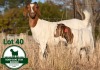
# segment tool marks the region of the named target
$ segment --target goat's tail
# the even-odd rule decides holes
[[[92,15],[89,14],[91,13],[86,10],[83,11],[83,12],[85,16],[85,19],[82,21],[84,21],[86,26],[88,26],[90,20],[90,16]]]

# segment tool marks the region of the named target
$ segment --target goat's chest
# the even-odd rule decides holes
[[[49,31],[47,30],[49,30],[48,26],[40,25],[42,26],[34,27],[36,28],[31,28],[32,35],[34,39],[36,42],[40,42],[46,40],[47,40],[47,39],[49,36]]]

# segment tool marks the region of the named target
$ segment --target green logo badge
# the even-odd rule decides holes
[[[3,55],[1,59],[1,63],[5,65],[11,69],[17,69],[23,66],[23,65],[28,63],[28,58],[26,58],[26,54],[24,50],[20,47],[16,45],[12,45],[12,46],[7,47],[4,51]]]

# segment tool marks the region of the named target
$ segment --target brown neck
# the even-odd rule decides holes
[[[38,19],[38,16],[36,16],[35,19],[33,19],[29,17],[29,26],[31,27],[35,27],[37,23]]]

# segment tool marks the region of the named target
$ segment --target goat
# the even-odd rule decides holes
[[[13,49],[10,49],[11,53],[12,53],[12,57],[18,57],[18,51],[14,52],[16,51],[13,51]]]
[[[63,24],[58,24],[56,31],[56,34],[55,32],[54,37],[57,37],[62,36],[60,37],[65,38],[68,44],[72,44],[73,40],[73,35],[70,28],[66,26]]]
[[[77,49],[78,54],[80,50],[80,49],[84,47],[89,49],[89,52],[92,53],[94,49],[94,42],[92,34],[92,32],[86,28],[84,28],[79,30],[75,29],[77,30],[73,29],[71,29],[63,24],[58,24],[56,31],[57,32],[53,35],[56,37],[60,37],[60,36],[66,39],[67,43],[72,45],[72,47],[76,47]]]
[[[38,4],[35,2],[33,3],[31,3],[27,5],[26,6],[24,9],[23,15],[26,17],[28,16],[29,18],[29,24],[32,34],[33,37],[38,44],[39,42],[39,46],[40,50],[39,49],[40,54],[40,58],[43,59],[43,55],[46,48],[46,44],[51,40],[53,43],[54,38],[54,34],[57,27],[57,24],[63,23],[64,24],[72,29],[78,29],[78,30],[83,28],[87,28],[88,27],[88,23],[90,18],[90,13],[86,11],[83,12],[85,16],[85,19],[83,20],[76,19],[64,20],[57,22],[49,22],[45,20],[39,19],[40,14],[41,15]]]

